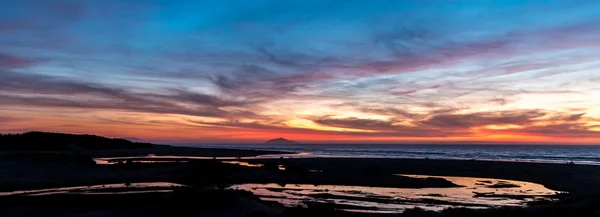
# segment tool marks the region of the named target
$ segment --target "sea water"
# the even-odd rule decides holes
[[[512,161],[558,163],[595,164],[600,164],[600,146],[584,145],[499,145],[495,144],[483,145],[433,145],[429,144],[415,145],[389,145],[367,144],[354,145],[336,144],[304,144],[284,145],[262,144],[198,144],[185,146],[220,148],[228,148],[257,150],[290,151],[305,154],[296,157],[338,157],[361,158],[400,158],[423,159],[455,159],[478,160]]]

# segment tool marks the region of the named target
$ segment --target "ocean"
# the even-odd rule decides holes
[[[200,144],[196,145],[185,145],[188,146],[201,147],[264,150],[287,151],[306,153],[297,157],[336,157],[359,158],[400,158],[423,159],[452,159],[475,160],[512,161],[531,162],[556,163],[565,163],[572,162],[578,164],[600,164],[600,146],[580,145],[432,145],[428,144],[418,145],[371,145],[319,144],[271,145],[271,144]]]

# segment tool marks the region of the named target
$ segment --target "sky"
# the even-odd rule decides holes
[[[140,138],[149,141],[180,143],[255,143],[279,137],[310,143],[561,143],[600,144],[600,48],[600,0],[513,0],[491,1],[467,0],[237,0],[71,0],[0,0],[0,134],[39,131],[94,134],[112,137]]]

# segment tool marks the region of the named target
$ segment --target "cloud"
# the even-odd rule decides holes
[[[209,116],[212,121],[176,121],[168,124],[200,130],[220,129],[253,132],[277,132],[366,137],[478,137],[477,132],[549,135],[553,132],[568,135],[595,135],[584,122],[596,114],[594,97],[598,79],[593,77],[597,64],[600,17],[592,13],[600,4],[589,1],[558,1],[535,7],[526,2],[506,4],[475,4],[456,7],[455,2],[441,1],[430,2],[404,1],[373,2],[366,4],[356,1],[299,1],[291,4],[272,1],[267,3],[245,2],[216,4],[209,1],[173,4],[167,1],[105,2],[57,0],[52,2],[12,1],[0,9],[0,106],[15,108],[39,107],[51,111],[79,110],[84,111],[124,111],[133,113],[178,114],[189,120]],[[299,116],[305,117],[322,126],[361,130],[366,132],[341,132],[318,129],[300,129],[282,124]],[[492,125],[514,125],[522,129],[487,129]],[[126,125],[142,121],[118,120],[98,116]],[[583,109],[563,113],[557,112],[574,106]]]
[[[559,119],[564,119],[562,120],[567,121],[571,122],[574,121],[578,121],[582,119],[584,115],[587,115],[584,113],[580,113],[578,114],[574,114],[563,116]]]
[[[0,123],[5,123],[17,121],[22,120],[21,118],[17,118],[9,116],[0,116]]]
[[[0,91],[23,93],[48,94],[70,94],[93,93],[100,93],[108,95],[118,95],[122,94],[120,90],[114,88],[110,88],[95,84],[76,81],[67,80],[63,78],[41,75],[12,72],[7,72],[4,74],[0,74]]]
[[[487,112],[464,114],[449,114],[435,115],[425,120],[417,122],[417,125],[440,128],[468,128],[491,125],[527,125],[533,123],[537,117],[538,118],[544,117],[546,113],[542,111],[534,110],[518,110],[514,111]]]
[[[369,130],[369,132],[347,132],[339,133],[335,132],[334,134],[354,135],[369,135],[375,137],[413,137],[417,138],[428,137],[476,137],[481,133],[495,134],[532,135],[555,137],[588,137],[592,138],[600,135],[600,132],[591,130],[592,126],[587,126],[585,121],[582,119],[585,114],[577,114],[571,115],[559,114],[538,110],[514,110],[512,111],[471,113],[467,114],[434,114],[424,120],[413,119],[409,125],[389,120],[362,119],[360,118],[337,118],[323,117],[312,120],[316,123],[327,126],[351,129]],[[509,128],[505,129],[487,128],[489,126],[516,126],[519,128]]]
[[[362,107],[364,108],[359,108],[360,111],[366,113],[383,115],[396,117],[397,118],[403,118],[412,120],[413,119],[420,119],[425,117],[426,115],[422,114],[418,114],[400,109],[394,108],[371,108],[365,107],[367,108]]]
[[[312,121],[315,123],[326,126],[356,130],[356,129],[363,130],[369,130],[366,132],[355,132],[351,131],[338,133],[336,134],[349,135],[357,135],[379,137],[445,137],[452,136],[469,135],[469,132],[460,130],[449,130],[445,131],[430,127],[417,127],[400,123],[393,121],[378,120],[372,119],[350,118],[339,118],[321,117]]]
[[[483,58],[494,59],[554,50],[579,48],[590,46],[586,41],[598,38],[598,31],[592,27],[596,24],[593,20],[572,25],[530,30],[517,30],[504,34],[499,34],[476,40],[451,40],[443,36],[444,33],[423,29],[406,27],[382,33],[374,31],[372,41],[364,45],[369,52],[377,51],[380,44],[391,52],[382,58],[370,57],[359,59],[340,56],[330,56],[328,61],[298,55],[290,56],[284,53],[279,54],[270,52],[267,56],[280,59],[274,62],[284,66],[297,67],[306,66],[309,70],[291,75],[286,75],[276,79],[288,82],[301,83],[306,83],[337,79],[346,79],[393,74],[410,73],[430,69],[436,67],[447,67],[459,63]],[[535,70],[551,68],[557,63],[545,60],[537,62],[527,61],[507,62],[484,69],[457,75],[474,75],[480,78],[488,78],[520,73]],[[525,44],[529,50],[518,48]],[[546,46],[548,42],[558,46]],[[283,65],[282,59],[290,60]]]
[[[225,117],[229,115],[229,113],[214,107],[197,107],[187,108],[179,106],[176,106],[166,102],[148,101],[144,101],[144,99],[136,100],[135,102],[124,100],[115,99],[105,100],[84,100],[64,99],[53,97],[44,97],[34,96],[32,97],[22,96],[1,95],[0,104],[7,106],[27,106],[53,108],[85,109],[104,110],[113,110],[165,114],[180,114],[207,117]]]
[[[3,97],[0,101],[1,105],[60,107],[66,108],[89,109],[112,109],[156,113],[162,113],[183,114],[199,116],[220,117],[234,116],[236,112],[227,112],[219,108],[233,106],[241,107],[257,103],[254,101],[226,100],[213,95],[193,92],[180,89],[167,89],[162,94],[152,93],[140,93],[114,87],[108,87],[103,85],[70,80],[58,77],[12,72],[14,73],[0,74],[0,93]],[[187,106],[178,105],[186,102]],[[243,112],[248,116],[251,112]]]
[[[393,128],[393,122],[389,121],[376,120],[372,119],[348,118],[337,119],[335,118],[323,117],[312,121],[314,122],[323,125],[339,127],[355,129],[365,129],[374,130],[381,129],[388,130]]]
[[[538,136],[542,136],[548,138],[570,138],[575,139],[580,138],[596,138],[600,136],[600,131],[596,131],[590,130],[590,126],[587,126],[581,123],[564,123],[560,124],[551,124],[535,126],[529,126],[522,129],[516,130],[497,130],[489,131],[489,133],[498,134],[508,134],[521,135]],[[575,140],[572,141],[575,142]]]
[[[243,100],[245,101],[229,100],[225,100],[216,96],[207,94],[191,92],[183,90],[172,90],[175,94],[163,96],[161,95],[148,95],[151,96],[163,98],[170,99],[177,102],[189,102],[194,104],[203,105],[208,105],[214,107],[242,106],[256,103],[259,101]]]
[[[12,55],[3,53],[0,53],[0,72],[2,72],[2,69],[6,69],[23,68],[29,66],[34,65],[37,61],[30,59]]]

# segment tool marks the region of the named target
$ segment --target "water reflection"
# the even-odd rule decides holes
[[[303,206],[309,203],[323,203],[334,204],[340,208],[348,211],[378,213],[396,213],[416,207],[428,210],[438,211],[452,207],[458,207],[478,209],[507,206],[524,206],[529,202],[543,200],[550,200],[552,196],[558,194],[559,192],[548,189],[541,185],[533,183],[507,180],[461,177],[434,176],[438,178],[444,178],[463,187],[445,188],[427,188],[417,189],[350,186],[324,185],[296,185],[290,184],[282,186],[277,184],[244,184],[231,186],[230,188],[250,191],[265,200],[278,202],[286,206]],[[433,176],[405,175],[416,178],[427,178]]]
[[[555,195],[561,192],[551,190],[539,184],[534,183],[510,180],[483,178],[465,177],[443,176],[435,176],[413,175],[400,174],[399,175],[416,178],[442,178],[464,187],[458,188],[453,188],[450,193],[476,197],[486,196],[490,198],[499,197],[516,198],[519,196],[547,196]]]
[[[33,190],[20,191],[4,192],[0,192],[0,196],[18,195],[29,196],[37,196],[59,194],[83,194],[87,195],[96,194],[128,194],[137,193],[160,192],[172,192],[174,187],[181,187],[185,185],[175,183],[163,182],[144,182],[142,183],[132,183],[110,184],[101,185],[83,186],[56,188]]]
[[[246,167],[262,167],[265,165],[263,164],[255,164],[247,162],[239,161],[222,161],[222,163],[238,165]]]
[[[168,155],[155,155],[153,154],[137,156],[119,157],[98,158],[94,158],[95,164],[104,165],[108,165],[128,162],[143,163],[155,163],[178,162],[186,162],[190,160],[225,160],[232,161],[230,160],[253,159],[269,159],[292,158],[306,157],[310,154],[306,152],[299,152],[301,153],[285,154],[278,154],[264,155],[245,157],[217,157],[195,156]]]

